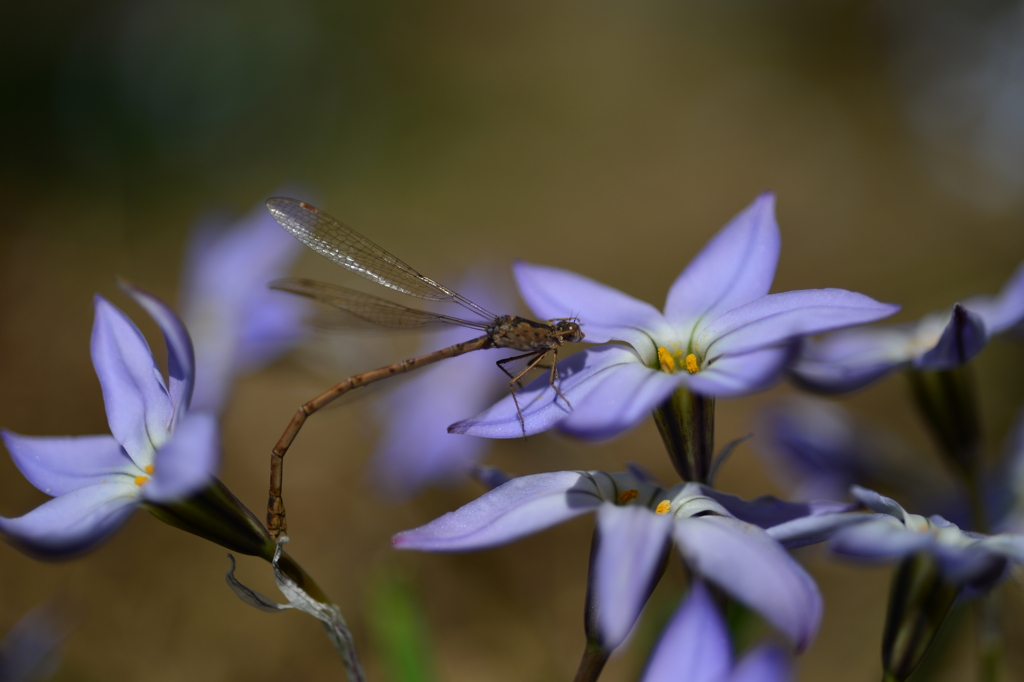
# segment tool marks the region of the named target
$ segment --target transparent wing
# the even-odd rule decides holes
[[[396,329],[415,329],[437,324],[455,325],[477,329],[485,329],[485,324],[409,308],[366,293],[312,280],[288,278],[270,282],[270,288],[305,296],[333,307],[349,315],[378,326]],[[349,326],[343,319],[339,319],[335,325],[329,316],[320,315],[319,319],[322,326]]]
[[[278,223],[311,249],[355,273],[388,288],[423,299],[458,303],[489,321],[496,316],[455,292],[424,276],[390,253],[324,212],[310,205],[291,198],[276,197],[267,200],[267,208]]]

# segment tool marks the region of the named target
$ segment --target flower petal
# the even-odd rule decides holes
[[[661,635],[642,677],[642,682],[722,682],[726,680],[731,666],[731,644],[724,620],[715,605],[704,583],[698,579],[693,581],[687,598],[673,616]]]
[[[821,597],[816,585],[806,571],[760,528],[729,517],[706,516],[676,521],[674,534],[684,559],[689,567],[759,614],[793,641],[801,651],[809,646],[819,627],[822,609]]]
[[[735,217],[712,238],[683,271],[670,288],[665,307],[665,316],[675,326],[691,325],[699,319],[713,319],[725,312],[754,300],[767,294],[772,284],[780,250],[780,236],[774,213],[775,197],[770,193],[764,193]]]
[[[599,343],[620,340],[629,343],[644,356],[645,361],[653,362],[656,356],[656,348],[650,337],[668,333],[668,326],[663,315],[653,306],[606,285],[567,270],[517,261],[512,268],[522,296],[534,313],[545,319],[578,317],[588,342]]]
[[[988,342],[988,334],[981,316],[968,310],[958,302],[953,308],[950,319],[935,346],[913,360],[915,367],[932,370],[947,370],[964,364],[980,352]]]
[[[448,513],[421,527],[396,534],[392,540],[393,546],[400,549],[413,549],[425,551],[463,551],[481,549],[504,544],[547,528],[594,509],[602,503],[597,488],[588,475],[577,472],[556,472],[516,478],[452,512]]]
[[[173,502],[197,492],[210,483],[219,464],[220,449],[219,430],[216,418],[210,413],[192,411],[178,425],[171,438],[156,453],[153,476],[142,488],[143,497],[147,501],[157,503]]]
[[[792,374],[797,383],[807,388],[824,393],[843,393],[855,390],[869,384],[911,360],[915,354],[913,329],[901,325],[876,328],[861,328],[838,331],[818,340],[805,339],[800,357],[791,369]]]
[[[815,289],[792,291],[768,295],[724,313],[698,329],[693,346],[709,361],[716,357],[728,354],[750,352],[798,337],[874,321],[890,316],[899,310],[898,305],[881,303],[865,295],[841,289]]]
[[[752,352],[723,356],[716,359],[713,364],[693,375],[683,375],[686,385],[692,392],[700,395],[722,397],[737,397],[767,389],[780,379],[797,351],[796,343],[757,350]]]
[[[766,529],[767,534],[788,549],[792,549],[822,542],[830,538],[842,529],[853,525],[875,521],[885,521],[892,518],[884,514],[866,514],[853,512],[818,515],[792,519]]]
[[[610,438],[635,426],[650,416],[651,412],[671,395],[674,390],[683,382],[685,375],[679,374],[673,375],[643,366],[633,355],[634,362],[626,362],[607,367],[600,379],[580,401],[573,401],[573,411],[558,425],[561,430],[581,438],[594,439]]]
[[[666,515],[657,515],[645,507],[633,505],[620,506],[606,502],[597,509],[597,552],[592,565],[591,586],[594,602],[588,605],[588,618],[594,617],[604,650],[615,649],[623,642],[636,621],[660,576],[658,570],[666,551],[673,520]]]
[[[27,553],[46,559],[68,558],[92,548],[107,538],[127,520],[139,501],[139,487],[133,483],[117,481],[98,484],[78,489],[53,499],[18,518],[0,518],[0,532],[4,533],[8,540]]]
[[[738,664],[728,682],[786,682],[793,679],[792,660],[783,650],[776,646],[770,645],[762,645],[748,652]]]
[[[871,520],[838,530],[831,538],[829,548],[836,553],[868,560],[876,560],[900,558],[916,552],[934,548],[934,537],[929,533],[918,532],[907,528],[904,524],[890,516],[875,515]]]
[[[77,489],[101,483],[105,479],[123,473],[133,479],[139,470],[112,436],[106,435],[75,437],[43,437],[23,436],[1,429],[0,434],[15,464],[24,476],[41,491],[52,496],[60,496]]]
[[[146,341],[135,325],[119,310],[98,294],[95,300],[95,318],[91,346],[93,362],[101,385],[109,426],[114,437],[140,467],[148,466],[153,447],[164,441],[172,424],[175,409]]]
[[[548,374],[544,373],[522,389],[515,389],[520,406],[527,436],[548,430],[563,420],[585,401],[589,393],[600,384],[608,373],[624,365],[641,366],[635,354],[627,347],[610,345],[590,348],[558,362],[558,387],[570,402],[570,406],[551,388]],[[509,395],[477,416],[449,426],[449,432],[493,438],[518,438],[524,434],[513,397]]]
[[[182,321],[173,310],[162,301],[144,290],[123,282],[120,287],[133,298],[156,321],[164,335],[168,356],[169,394],[175,409],[175,420],[179,419],[190,406],[195,380],[195,354],[190,336]]]
[[[1015,271],[997,296],[978,296],[964,301],[964,305],[972,311],[978,313],[982,318],[986,327],[991,335],[1002,333],[1024,322],[1024,262]]]

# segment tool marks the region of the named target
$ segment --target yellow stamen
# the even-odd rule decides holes
[[[626,504],[634,499],[638,498],[638,491],[635,489],[630,489],[623,492],[619,495],[619,502],[622,504]]]
[[[663,515],[667,513],[670,509],[671,504],[669,500],[663,500],[656,506],[655,513],[659,515]]]
[[[672,355],[664,346],[658,348],[658,358],[662,371],[669,373],[674,373],[676,369],[675,359]]]
[[[134,481],[135,485],[140,487],[144,484],[149,481],[149,476],[139,476],[135,477]]]
[[[699,368],[696,356],[692,352],[685,357],[685,366],[687,370],[690,374],[694,374],[698,372]]]
[[[145,472],[148,474],[152,475],[154,471],[154,466],[153,464],[149,464],[144,467]]]

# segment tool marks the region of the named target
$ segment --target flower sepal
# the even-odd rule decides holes
[[[956,473],[965,479],[968,483],[972,483],[978,469],[981,446],[980,420],[969,365],[937,371],[907,370],[916,405],[944,454],[953,466]]]
[[[170,525],[208,540],[238,553],[260,557],[268,561],[273,561],[276,545],[274,540],[253,513],[244,506],[219,479],[214,478],[212,483],[198,493],[176,502],[159,504],[149,501],[143,503],[144,508],[157,518]]]
[[[653,410],[653,415],[674,467],[685,482],[707,483],[710,475],[714,446],[714,397],[695,394],[681,385],[671,396]]]
[[[901,682],[909,678],[923,660],[957,598],[962,588],[945,579],[936,559],[930,553],[920,552],[902,561],[894,572],[883,640],[882,657],[886,680]]]

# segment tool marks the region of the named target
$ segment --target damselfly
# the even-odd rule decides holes
[[[551,355],[549,380],[557,395],[569,405],[568,401],[556,385],[558,348],[565,343],[580,342],[585,336],[576,320],[568,318],[538,322],[515,316],[497,316],[448,288],[422,275],[402,261],[345,225],[309,204],[288,198],[272,198],[267,201],[268,210],[277,222],[308,247],[338,264],[385,287],[426,300],[457,303],[483,320],[473,321],[409,308],[365,293],[306,279],[283,279],[271,283],[271,287],[312,298],[370,323],[386,327],[408,329],[437,324],[450,324],[481,330],[485,335],[440,350],[349,377],[301,406],[273,449],[267,520],[268,529],[275,538],[286,534],[287,524],[282,494],[283,458],[307,417],[350,390],[451,357],[477,350],[499,348],[523,351],[521,355],[503,359],[496,363],[510,378],[509,385],[525,436],[525,424],[515,392],[516,383]],[[529,357],[525,369],[514,375],[503,366],[507,363]]]

